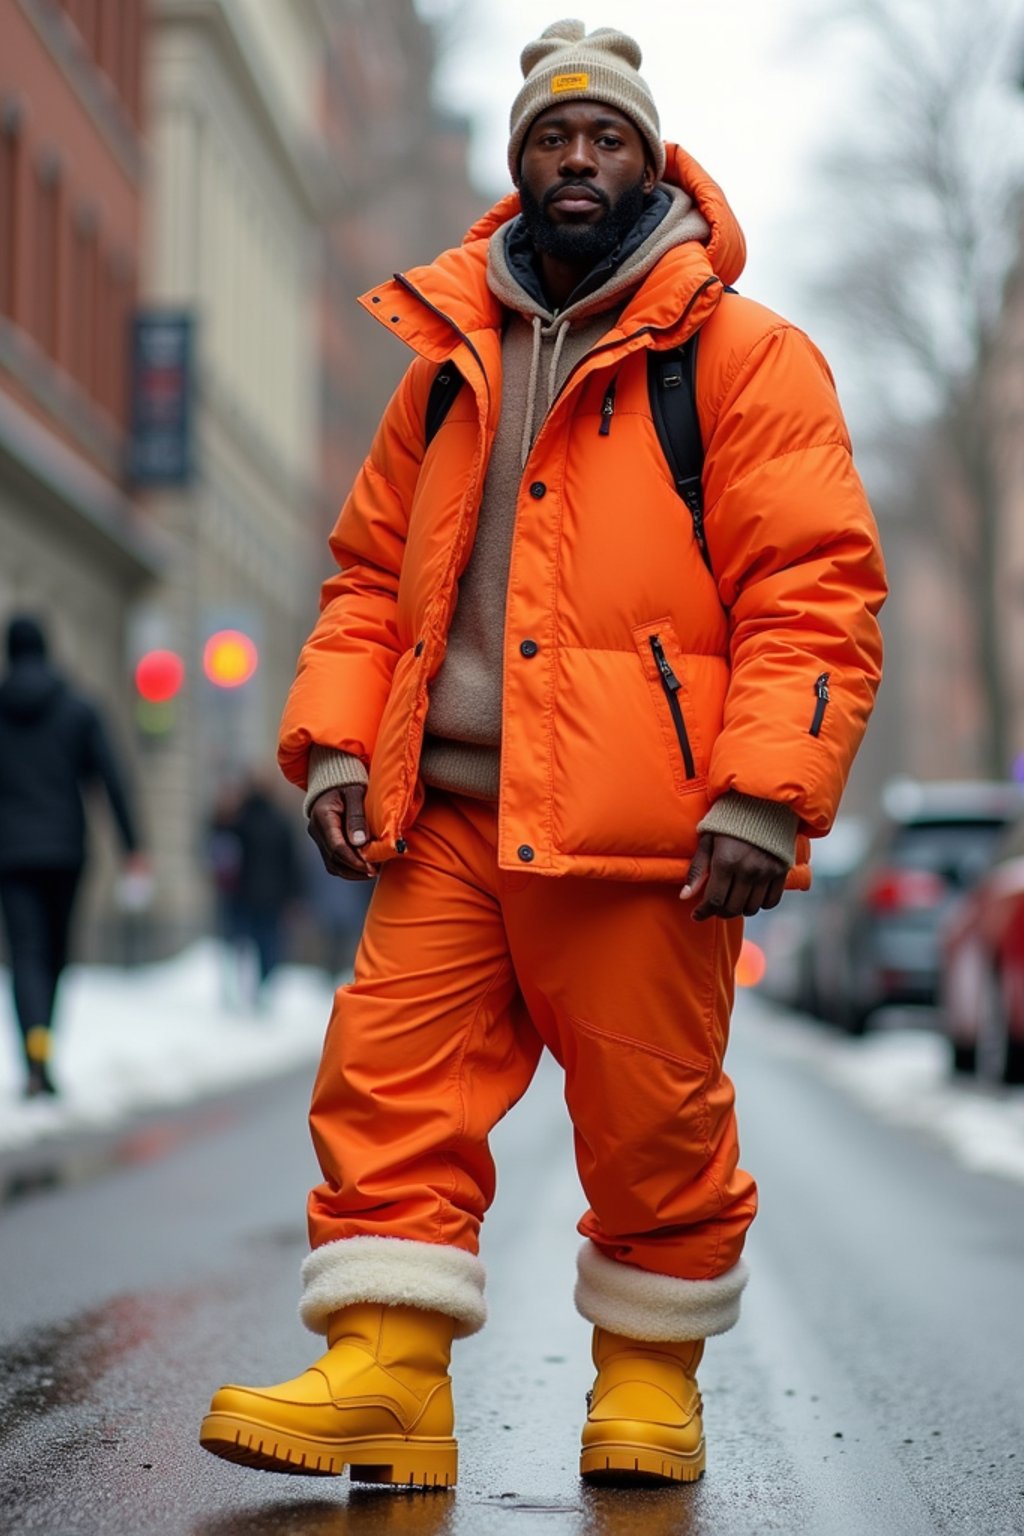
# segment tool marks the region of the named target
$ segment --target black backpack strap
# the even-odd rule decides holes
[[[428,448],[442,425],[464,381],[460,372],[453,362],[449,361],[441,365],[431,385],[425,411],[425,450]]]
[[[704,530],[704,503],[702,479],[704,452],[696,403],[696,367],[699,329],[680,347],[667,351],[648,352],[648,393],[654,425],[677,490],[690,512],[695,536],[704,562],[710,572],[712,567]]]
[[[648,394],[654,425],[677,490],[691,514],[695,537],[706,567],[714,574],[705,534],[703,484],[704,450],[696,401],[696,376],[699,335],[698,329],[678,348],[663,352],[648,352]],[[737,289],[723,284],[725,294],[735,294]]]

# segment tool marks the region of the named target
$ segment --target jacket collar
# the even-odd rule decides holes
[[[471,351],[481,333],[500,331],[504,310],[486,283],[488,244],[493,232],[521,212],[518,191],[505,196],[469,229],[461,245],[443,253],[431,264],[414,268],[367,292],[359,302],[417,351],[440,362],[452,354],[453,335],[469,342]],[[670,347],[684,340],[717,303],[723,285],[736,281],[745,260],[745,244],[740,227],[720,188],[691,156],[678,146],[668,144],[664,181],[684,188],[710,225],[711,235],[706,245],[693,241],[673,248],[656,264],[627,303],[616,329],[625,338],[641,332],[655,334],[658,345]]]

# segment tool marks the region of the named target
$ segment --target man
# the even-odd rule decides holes
[[[570,20],[553,25],[521,55],[525,82],[512,108],[509,165],[517,190],[470,231],[462,247],[371,292],[364,303],[418,353],[391,403],[331,541],[341,572],[330,579],[285,712],[279,756],[287,776],[306,787],[310,827],[329,869],[346,878],[380,875],[351,986],[339,992],[313,1100],[312,1130],[325,1180],[311,1195],[302,1317],[330,1346],[315,1367],[280,1388],[222,1388],[204,1425],[204,1443],[227,1458],[286,1471],[303,1464],[379,1482],[454,1483],[457,1465],[447,1368],[451,1343],[485,1320],[477,1232],[495,1188],[487,1134],[527,1087],[544,1044],[563,1065],[586,1211],[576,1304],[594,1327],[595,1382],[583,1434],[582,1475],[694,1481],[706,1463],[696,1373],[705,1338],[734,1324],[747,1272],[741,1254],[756,1202],[754,1181],[738,1165],[732,1086],[722,1069],[743,916],[777,904],[785,884],[807,885],[807,837],[827,832],[878,685],[884,573],[827,366],[800,331],[726,288],[742,269],[743,239],[719,189],[682,150],[664,143],[633,39]],[[700,327],[697,399],[705,451],[705,527],[695,530],[668,471],[648,403],[647,350],[677,347]],[[428,448],[426,406],[441,364],[466,380]]]
[[[44,632],[36,619],[23,614],[10,620],[7,635],[9,670],[0,685],[0,900],[8,943],[15,1008],[26,1064],[26,1096],[53,1095],[57,1090],[50,1069],[54,1007],[59,978],[66,963],[72,915],[86,857],[83,789],[98,781],[105,789],[130,866],[140,875],[149,865],[141,854],[125,789],[100,715],[91,703],[76,694],[49,663]]]

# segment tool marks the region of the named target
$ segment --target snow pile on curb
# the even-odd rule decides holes
[[[272,978],[265,1007],[258,1011],[229,1000],[234,978],[217,943],[204,940],[170,961],[128,970],[100,967],[71,967],[64,977],[58,1002],[53,1074],[61,1090],[57,1099],[22,1100],[23,1073],[17,1029],[11,1012],[9,976],[0,974],[0,1151],[15,1149],[52,1136],[115,1125],[137,1112],[178,1105],[317,1060],[331,1004],[332,986],[322,973],[307,967],[285,966]]]
[[[967,1082],[956,1084],[950,1080],[949,1047],[943,1038],[901,1030],[888,1034],[871,1035],[827,1063],[827,1074],[882,1119],[912,1127],[941,1139],[965,1167],[1024,1182],[1024,1097],[1018,1092],[984,1088]]]

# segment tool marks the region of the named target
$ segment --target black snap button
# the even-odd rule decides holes
[[[531,862],[535,856],[534,849],[529,845],[524,844],[519,847],[517,851],[518,858],[524,862]]]
[[[546,494],[547,488],[545,483],[541,481],[536,481],[530,485],[530,494],[535,499],[542,499]]]
[[[403,838],[398,838],[395,844],[396,852],[400,855],[404,855],[407,850],[407,841]]]
[[[400,319],[400,315],[392,315],[390,318],[392,323],[398,323]]]
[[[414,644],[414,656],[419,657],[423,651],[425,642],[421,639]]]
[[[531,658],[535,656],[539,649],[538,643],[532,639],[524,639],[520,645],[520,652],[526,658]]]
[[[382,302],[380,296],[374,295],[372,298],[372,304],[378,304]]]

